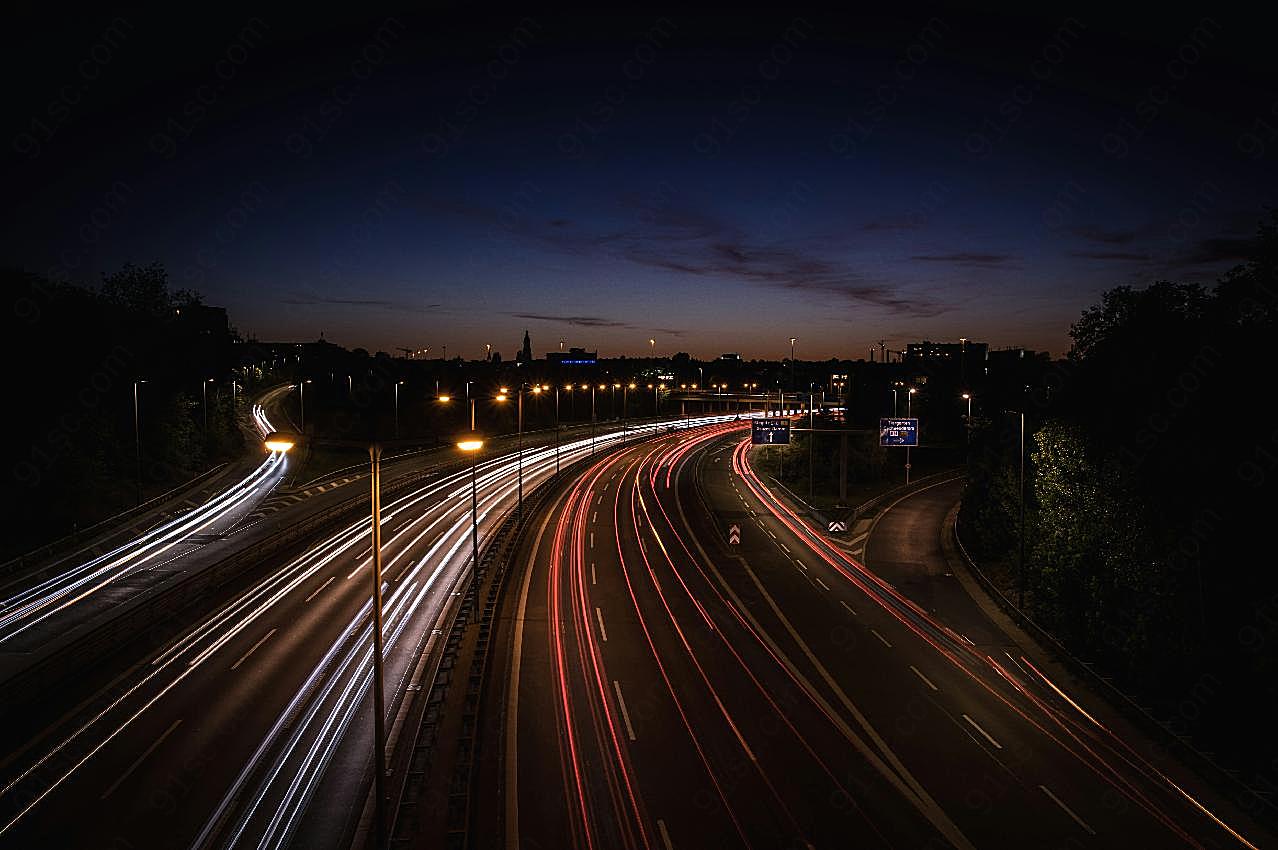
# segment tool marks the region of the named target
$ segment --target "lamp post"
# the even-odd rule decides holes
[[[369,449],[371,472],[372,577],[373,583],[373,681],[375,741],[374,751],[375,761],[375,813],[378,847],[384,847],[386,843],[385,794],[384,786],[386,771],[385,751],[386,741],[384,695],[383,648],[381,531],[380,473],[381,445],[371,442]]]
[[[208,423],[207,398],[207,385],[215,380],[212,377],[202,382],[203,431],[205,440],[207,441],[207,427]]]
[[[299,382],[300,406],[300,410],[301,422],[300,427],[304,434],[305,431],[305,398],[304,393],[305,385],[311,383],[311,379],[307,379]]]
[[[457,442],[458,449],[470,454],[471,458],[472,523],[472,562],[475,573],[478,579],[479,553],[477,539],[477,501],[476,478],[476,456],[484,444],[482,439],[472,438]]]
[[[596,401],[595,384],[590,384],[591,398],[591,455],[595,454],[595,440],[596,418]],[[600,388],[603,388],[601,384]]]
[[[400,436],[398,412],[398,405],[399,387],[404,381],[396,381],[394,385],[394,418],[395,436],[398,441]]]
[[[386,843],[386,798],[384,785],[386,774],[385,748],[386,742],[384,692],[382,593],[380,466],[382,448],[376,441],[368,444],[370,467],[371,526],[373,643],[374,759],[374,816],[377,847],[384,847]],[[298,437],[284,432],[273,432],[264,438],[264,447],[271,452],[287,453],[296,445]],[[339,445],[351,445],[350,441],[332,441]]]
[[[814,495],[814,447],[815,437],[814,412],[813,404],[815,395],[813,389],[816,384],[810,384],[809,399],[809,504],[813,503]]]
[[[794,337],[789,338],[791,351],[790,356],[790,368],[791,374],[790,379],[791,388],[794,389],[795,383],[795,344],[798,338]]]
[[[905,481],[906,485],[910,484],[911,464],[911,447],[907,444],[905,471],[906,472]],[[917,390],[915,387],[910,387],[907,394],[907,418],[912,418],[912,399]],[[916,440],[919,431],[916,427]]]
[[[135,429],[136,468],[137,474],[137,503],[141,505],[143,488],[142,481],[142,461],[140,439],[139,396],[139,385],[146,382],[145,379],[138,379],[133,382],[133,398]]]
[[[626,436],[628,408],[628,390],[637,388],[635,382],[629,382],[623,389],[623,405],[622,414],[623,436],[623,444],[626,440]]]
[[[517,488],[517,504],[520,518],[522,518],[522,439],[523,417],[523,404],[524,390],[528,386],[525,382],[518,388],[517,411]],[[531,391],[535,394],[540,394],[541,386],[533,386]]]

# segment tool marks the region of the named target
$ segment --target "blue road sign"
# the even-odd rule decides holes
[[[880,446],[918,447],[918,418],[880,418]]]
[[[781,444],[788,445],[790,441],[790,420],[783,418],[757,418],[752,421],[752,445],[774,445]]]

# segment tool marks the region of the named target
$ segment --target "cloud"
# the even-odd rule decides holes
[[[681,336],[686,332],[680,329],[658,328],[648,328],[628,322],[601,317],[589,316],[560,316],[545,314],[513,312],[506,314],[513,317],[533,321],[542,321],[582,327],[599,328],[617,328],[643,330],[669,335]]]
[[[420,305],[381,299],[364,299],[331,297],[308,294],[295,294],[280,299],[280,303],[291,305],[332,305],[419,312],[435,311],[441,309],[442,304],[430,304]]]
[[[972,252],[955,252],[943,254],[930,254],[912,255],[911,260],[928,262],[949,263],[962,266],[981,267],[986,268],[1004,266],[1015,261],[1017,257],[1007,254]]]
[[[908,291],[909,287],[868,280],[848,263],[820,255],[809,248],[759,240],[706,212],[664,195],[650,199],[629,195],[622,198],[621,207],[628,219],[605,230],[591,231],[586,225],[554,216],[539,217],[529,214],[502,217],[496,210],[483,210],[472,205],[455,205],[454,213],[473,219],[485,219],[509,236],[521,238],[569,255],[596,258],[602,256],[681,275],[727,279],[794,292],[831,295],[856,305],[869,305],[902,315],[935,316],[951,308],[931,296]],[[638,327],[624,323],[615,326],[606,318],[586,316],[551,316],[512,314],[534,319],[594,327]],[[982,254],[949,254],[950,261],[985,267],[1013,259],[1005,255]]]
[[[1178,262],[1182,265],[1198,265],[1247,260],[1255,250],[1255,240],[1247,238],[1217,237],[1202,240],[1180,257]]]
[[[1116,251],[1071,251],[1068,255],[1088,259],[1107,260],[1140,261],[1147,261],[1150,259],[1148,255],[1134,252]]]
[[[1123,245],[1130,244],[1136,237],[1136,232],[1131,230],[1108,230],[1092,225],[1078,225],[1070,228],[1070,232],[1083,239],[1094,242],[1113,245]]]

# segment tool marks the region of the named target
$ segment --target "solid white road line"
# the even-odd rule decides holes
[[[881,634],[875,629],[871,628],[870,630],[883,644],[889,648],[892,648],[892,644]]]
[[[619,681],[614,680],[614,688],[628,737],[632,741],[636,741],[636,736],[633,729],[627,707],[623,697]]]
[[[1067,814],[1080,826],[1087,832],[1092,835],[1096,834],[1094,830],[1080,817],[1072,810],[1049,789],[1044,785],[1039,785],[1040,789],[1048,796]]]
[[[606,642],[608,639],[602,615],[601,609],[597,606],[596,610],[599,627],[601,633],[602,639]]]
[[[933,683],[919,670],[914,665],[909,665],[911,670],[933,691],[937,691],[940,689]]]
[[[673,846],[669,836],[665,822],[661,819],[657,819],[658,830],[662,840],[665,850],[673,850]]]
[[[124,782],[151,753],[160,746],[163,742],[182,722],[181,718],[176,721],[146,749],[114,783],[101,795],[100,800],[105,800],[120,784]]]
[[[964,713],[962,717],[997,749],[1002,749],[1001,744],[997,741],[968,715]]]
[[[277,631],[273,627],[269,632],[260,639],[232,665],[231,670],[235,670],[250,656],[268,639]]]
[[[305,602],[309,603],[312,599],[328,586],[335,578],[335,576],[330,576],[322,585],[305,598]]]

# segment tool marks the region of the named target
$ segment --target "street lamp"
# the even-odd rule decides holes
[[[395,436],[398,441],[400,436],[398,412],[398,405],[399,387],[404,381],[397,381],[394,385],[394,416]]]
[[[133,393],[135,428],[135,441],[137,476],[137,501],[140,506],[142,502],[142,467],[140,437],[139,402],[139,385],[147,381],[144,379],[138,379],[133,382]]]
[[[477,501],[476,478],[476,457],[479,451],[484,445],[484,440],[472,437],[457,442],[457,446],[460,450],[469,454],[471,458],[472,523],[472,567],[478,577],[479,556],[477,538]]]
[[[795,344],[798,338],[794,337],[789,338],[791,351],[790,358],[790,363],[791,379],[790,383],[793,390],[795,382]]]
[[[906,447],[905,482],[907,486],[910,482],[911,464],[911,448],[908,444]],[[907,418],[912,418],[912,399],[917,390],[915,387],[910,387],[907,394]],[[920,429],[915,428],[916,440]]]
[[[302,431],[305,432],[305,415],[304,392],[305,385],[311,383],[311,379],[307,379],[299,383],[300,404],[301,424],[300,426]]]
[[[633,382],[629,382],[623,389],[623,405],[622,414],[623,436],[623,444],[626,439],[626,433],[628,409],[628,390],[635,389],[637,385]]]
[[[208,421],[207,410],[207,385],[215,380],[212,377],[202,382],[203,410],[203,425],[204,437],[207,442],[207,425]]]

